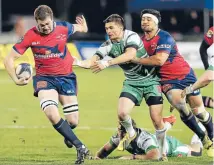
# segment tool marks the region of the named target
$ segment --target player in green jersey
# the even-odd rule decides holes
[[[163,122],[162,117],[163,102],[159,79],[156,73],[155,67],[150,67],[132,63],[131,60],[136,57],[141,58],[147,58],[148,56],[143,44],[140,38],[137,33],[125,29],[124,21],[122,17],[116,14],[112,14],[105,20],[104,20],[106,32],[109,38],[106,42],[104,42],[96,52],[94,56],[90,59],[85,61],[80,61],[76,60],[76,65],[86,68],[91,68],[94,73],[97,73],[110,66],[118,64],[123,70],[126,78],[123,84],[123,88],[119,98],[118,109],[118,117],[121,124],[126,130],[126,135],[120,142],[118,146],[118,150],[124,151],[129,144],[129,143],[135,139],[137,135],[137,133],[132,125],[130,114],[134,106],[139,106],[144,98],[146,102],[149,107],[150,112],[150,116],[152,120],[156,130],[156,134],[158,141],[160,152],[160,160],[167,160],[166,153],[166,129]],[[109,56],[113,59],[106,61],[108,60],[102,60],[105,56]]]
[[[133,119],[132,122],[133,126],[137,133],[137,138],[129,144],[129,146],[125,149],[132,155],[123,156],[118,159],[132,159],[151,160],[158,160],[158,156],[159,154],[157,140],[155,135],[151,134],[143,129],[137,127],[135,122]],[[175,138],[171,136],[166,136],[167,142],[167,156],[170,157],[178,157],[197,156],[201,156],[202,154],[202,149],[200,145],[200,143],[194,143],[190,145],[187,145],[180,142],[180,141]],[[95,155],[94,159],[102,159],[108,157],[117,147],[121,138],[124,136],[126,131],[124,127],[120,124],[119,123],[118,130],[115,135],[113,135],[110,139]],[[171,128],[172,125],[176,120],[175,116],[171,116],[169,117],[164,118],[164,121],[167,126],[167,130]]]

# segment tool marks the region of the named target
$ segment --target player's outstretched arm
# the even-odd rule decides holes
[[[131,160],[135,159],[144,160],[158,160],[159,153],[158,149],[152,149],[149,151],[144,155],[135,155],[123,156],[118,159],[127,160]]]
[[[136,55],[137,50],[134,48],[130,48],[132,47],[128,48],[127,48],[125,52],[126,53],[124,53],[121,55],[117,57],[107,61],[98,61],[92,65],[92,67],[91,68],[93,73],[97,73],[110,66],[120,64],[127,62],[131,62],[132,58],[133,60]]]
[[[96,152],[94,159],[101,159],[106,158],[110,153],[111,155],[111,151],[112,152],[118,147],[115,145],[113,145],[109,142],[108,142],[101,148],[100,149],[100,150]]]
[[[132,62],[144,65],[158,66],[162,66],[165,62],[167,59],[169,55],[170,54],[163,52],[161,52],[156,54],[152,56],[151,56],[148,58],[139,58],[135,57],[132,61]]]
[[[206,86],[212,81],[214,81],[214,74],[212,70],[208,70],[206,71],[205,71],[203,75],[192,85],[188,87],[185,88],[181,94],[182,98],[183,98],[187,95],[192,93],[196,90]]]
[[[15,83],[17,85],[25,85],[30,81],[28,80],[23,79],[25,78],[18,79],[16,75],[14,65],[14,61],[21,56],[21,55],[17,53],[13,48],[9,54],[8,54],[4,60],[4,64],[7,72],[8,72],[9,75]]]
[[[77,32],[85,32],[85,34],[88,30],[87,22],[86,21],[83,15],[79,16],[77,16],[76,19],[76,24],[73,24],[74,28],[74,33]]]
[[[80,60],[75,57],[73,57],[74,59],[73,65],[76,66],[77,66],[87,69],[91,68],[91,67],[94,63],[100,59],[99,56],[95,55],[90,59],[86,60]]]

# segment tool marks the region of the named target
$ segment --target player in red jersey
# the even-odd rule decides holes
[[[162,90],[165,95],[170,103],[179,111],[182,121],[192,130],[199,136],[203,143],[208,155],[213,157],[213,142],[209,139],[213,139],[213,127],[212,118],[210,114],[205,110],[199,90],[187,96],[187,100],[192,110],[192,112],[188,110],[185,101],[181,96],[181,91],[191,84],[196,83],[196,78],[192,69],[179,53],[175,42],[171,35],[167,32],[159,29],[158,24],[161,20],[161,16],[158,10],[150,9],[146,9],[141,12],[141,26],[144,32],[144,36],[142,36],[142,40],[144,44],[145,48],[150,56],[149,58],[136,58],[134,61],[143,65],[157,66],[161,79]],[[208,136],[201,130],[196,121],[195,116],[197,117],[207,130]]]
[[[37,25],[26,32],[23,38],[17,43],[13,47],[9,55],[5,59],[4,63],[7,71],[14,82],[18,85],[25,85],[29,83],[30,79],[18,79],[15,73],[14,60],[20,57],[30,47],[34,55],[36,74],[33,78],[34,96],[38,97],[42,109],[54,127],[65,139],[65,143],[71,147],[72,144],[77,148],[77,159],[75,164],[81,164],[84,162],[84,158],[88,155],[89,151],[84,145],[76,136],[72,130],[77,126],[79,115],[78,110],[76,76],[71,68],[74,61],[66,45],[67,39],[75,32],[88,32],[87,24],[83,16],[76,18],[76,24],[71,24],[67,22],[55,22],[53,19],[53,13],[51,8],[45,5],[40,5],[35,10],[34,15]],[[66,120],[62,119],[58,111],[58,101],[61,103]]]

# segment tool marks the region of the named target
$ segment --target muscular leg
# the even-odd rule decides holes
[[[161,96],[156,96],[158,97],[152,96],[151,96],[147,99],[147,103],[149,107],[150,112],[150,116],[152,120],[154,126],[156,130],[156,136],[159,146],[160,155],[159,157],[163,159],[166,159],[166,144],[167,146],[166,137],[166,133],[167,129],[163,121],[162,114],[163,106]]]
[[[69,96],[63,95],[59,95],[59,98],[60,102],[63,107],[64,117],[65,115],[66,120],[68,123],[71,129],[75,129],[77,127],[79,120],[78,104],[77,97],[75,96]],[[64,139],[64,142],[68,148],[72,148],[73,146],[72,142],[68,141],[70,140]]]
[[[121,151],[125,150],[126,148],[130,143],[136,136],[136,132],[133,127],[131,117],[129,115],[131,111],[135,105],[135,104],[131,99],[124,97],[120,97],[119,101],[118,110],[118,117],[121,124],[126,130],[127,133],[126,134],[123,138],[124,139],[121,139],[119,144],[117,148]]]
[[[186,105],[185,100],[181,98],[181,94],[182,90],[178,89],[171,89],[171,90],[167,92],[166,96],[169,102],[179,111],[181,120],[194,132],[197,134],[200,139],[204,139],[205,134],[198,125],[196,120],[195,117],[191,111],[189,111]]]
[[[54,102],[57,102],[58,98],[58,92],[52,89],[50,90],[43,90],[39,91],[38,96],[39,99],[41,104],[41,107],[48,118],[52,124],[55,129],[65,138],[72,142],[76,148],[79,148],[83,146],[83,145],[73,132],[68,123],[60,117],[60,115],[58,111],[57,105],[54,104]]]
[[[119,120],[126,130],[126,132],[130,135],[128,136],[133,137],[135,135],[135,131],[132,125],[131,117],[129,115],[132,110],[133,109],[135,105],[133,101],[128,98],[124,97],[122,97],[119,99],[118,110],[118,116]]]
[[[190,106],[192,110],[192,111],[194,114],[204,126],[206,129],[208,133],[209,138],[212,140],[213,138],[213,126],[212,117],[209,112],[206,111],[204,107],[201,95],[194,96],[190,95],[186,97],[188,98],[187,99]]]

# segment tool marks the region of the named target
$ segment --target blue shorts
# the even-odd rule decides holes
[[[180,80],[177,79],[175,80],[162,81],[161,84],[162,88],[162,92],[166,95],[166,93],[172,89],[179,89],[184,90],[184,89],[192,84],[194,84],[197,80],[197,79],[195,75],[193,70],[191,69],[189,73],[186,75],[184,79]],[[195,96],[200,94],[200,90],[196,90],[191,94],[189,95]]]
[[[76,75],[73,73],[71,73],[71,74],[63,76],[34,76],[33,78],[34,96],[38,97],[38,93],[40,90],[44,90],[55,89],[60,95],[75,96],[77,95],[77,84]]]

